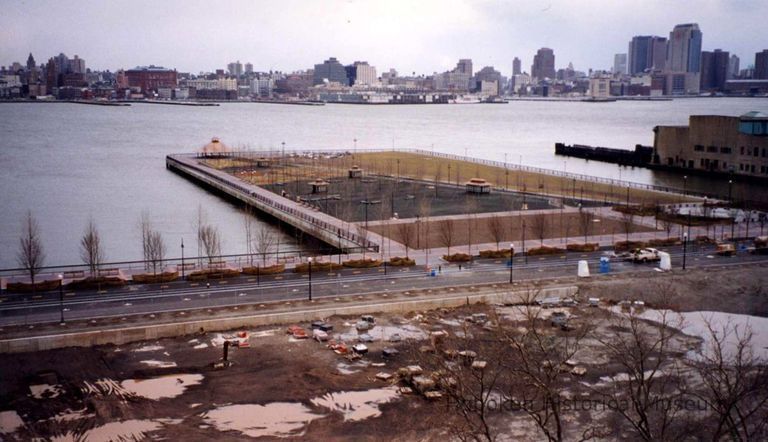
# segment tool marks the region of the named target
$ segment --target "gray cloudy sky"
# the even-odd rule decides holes
[[[615,53],[626,52],[628,42],[633,35],[668,35],[675,24],[697,22],[703,33],[703,50],[723,49],[739,55],[742,67],[754,63],[754,53],[768,47],[768,32],[764,22],[768,14],[767,0],[634,0],[574,0],[483,1],[461,0],[377,0],[183,1],[179,0],[87,1],[24,1],[0,0],[0,64],[7,65],[14,61],[24,62],[31,51],[39,63],[60,52],[85,58],[88,68],[112,70],[154,64],[196,73],[225,67],[229,61],[253,62],[255,70],[301,70],[334,55],[344,63],[365,59],[380,71],[393,67],[402,73],[429,73],[453,68],[458,58],[472,57],[476,69],[491,64],[508,76],[514,56],[521,58],[524,70],[529,71],[535,49],[544,46],[554,48],[557,68],[572,62],[577,70],[610,68]]]

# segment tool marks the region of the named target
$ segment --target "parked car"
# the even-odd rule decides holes
[[[640,249],[636,249],[632,251],[629,260],[635,262],[639,262],[643,263],[648,262],[659,261],[660,259],[659,251],[654,248],[644,248]]]

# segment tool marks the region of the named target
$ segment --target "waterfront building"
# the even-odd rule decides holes
[[[536,52],[531,70],[531,76],[537,80],[542,80],[546,78],[554,79],[556,75],[555,66],[555,56],[553,50],[549,48],[541,48]]]
[[[733,79],[739,77],[739,65],[740,61],[739,57],[734,54],[730,56],[727,77],[727,79]]]
[[[86,74],[86,65],[84,60],[75,55],[73,59],[69,60],[69,70],[71,73],[82,74]]]
[[[630,42],[628,51],[627,62],[628,74],[633,75],[642,73],[648,70],[664,70],[666,63],[667,39],[663,37],[655,36],[634,36]]]
[[[185,85],[190,88],[193,88],[198,91],[203,90],[221,90],[232,91],[237,90],[237,80],[233,78],[223,78],[221,79],[200,79],[186,80]]]
[[[519,75],[522,73],[521,68],[521,61],[518,57],[514,57],[513,62],[513,76],[515,75]]]
[[[171,87],[175,88],[178,84],[177,75],[177,71],[158,66],[151,65],[139,67],[125,71],[125,75],[129,86],[138,88],[143,92],[155,91],[159,88],[164,87]]]
[[[717,49],[713,52],[707,51],[703,51],[701,55],[701,90],[710,91],[720,91],[724,88],[727,76],[729,65],[729,52]]]
[[[755,58],[755,63],[753,79],[768,79],[768,49],[764,49],[763,51],[756,53]]]
[[[375,67],[371,66],[365,61],[356,61],[352,64],[345,67],[350,86],[354,85],[371,86],[378,83],[376,70]]]
[[[621,54],[614,54],[613,73],[616,74],[625,75],[627,72],[627,56],[626,52]]]
[[[739,117],[706,115],[695,115],[690,117],[688,126],[655,126],[654,131],[654,163],[671,168],[729,174],[746,175],[755,177],[768,178],[768,115],[760,112],[750,112]]]
[[[334,56],[323,62],[322,64],[316,64],[314,67],[313,85],[319,85],[328,82],[335,82],[345,86],[349,86],[349,80],[345,68]]]
[[[484,93],[484,95],[499,95],[499,90],[501,89],[502,79],[501,73],[493,68],[493,66],[486,66],[476,73],[475,78],[475,88],[481,92],[485,89],[486,91],[491,92],[495,89],[495,93]],[[482,83],[492,83],[496,86],[491,86],[490,84],[484,85]]]
[[[735,79],[733,80],[727,80],[724,88],[724,92],[731,95],[753,96],[762,95],[768,95],[768,79]]]
[[[594,98],[606,98],[610,97],[611,79],[606,76],[600,76],[598,77],[590,78],[589,83],[589,95]]]

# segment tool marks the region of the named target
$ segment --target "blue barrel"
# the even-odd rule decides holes
[[[606,273],[610,272],[610,258],[608,257],[601,257],[600,260],[599,269],[600,273]]]
[[[436,270],[434,269],[432,269],[430,273],[431,278],[432,277],[435,277],[436,275]]]

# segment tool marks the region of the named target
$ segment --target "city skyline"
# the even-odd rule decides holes
[[[29,52],[42,55],[61,52],[80,55],[95,70],[114,70],[142,65],[156,64],[191,73],[225,68],[232,60],[250,61],[255,71],[290,71],[306,69],[331,56],[345,63],[365,59],[381,72],[393,67],[404,74],[428,74],[453,69],[457,58],[471,58],[476,66],[493,66],[507,76],[512,70],[512,59],[521,58],[524,71],[531,66],[536,50],[545,46],[554,49],[557,69],[571,63],[579,69],[611,69],[614,54],[626,52],[627,42],[635,35],[665,35],[678,23],[696,22],[706,32],[702,50],[722,49],[747,60],[763,49],[757,36],[768,5],[759,1],[735,4],[727,2],[646,2],[630,11],[617,4],[579,3],[579,7],[557,1],[493,6],[487,3],[457,1],[412,5],[404,15],[403,5],[366,2],[329,2],[318,4],[291,0],[278,6],[246,3],[226,11],[212,10],[208,4],[166,2],[152,7],[153,13],[136,20],[126,19],[127,4],[81,2],[81,8],[68,8],[57,3],[44,1],[29,5],[6,3],[0,23],[0,35],[5,43],[0,49],[0,64],[26,60]],[[77,25],[78,32],[72,32],[72,26],[49,26],[58,21]],[[130,10],[145,10],[138,1]],[[739,33],[730,32],[738,24]]]

